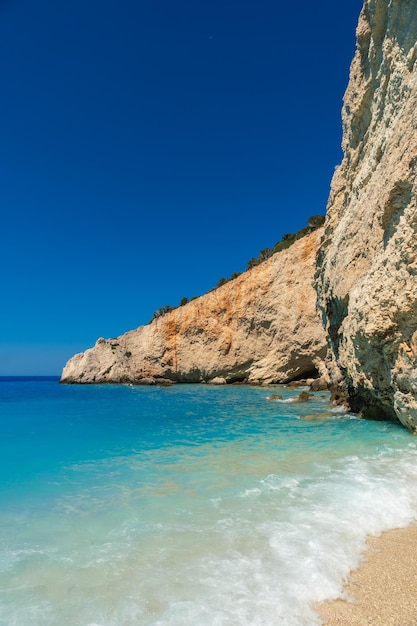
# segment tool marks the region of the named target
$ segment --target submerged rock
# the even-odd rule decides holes
[[[302,420],[313,421],[315,420],[320,421],[327,420],[331,418],[334,418],[334,413],[330,412],[323,412],[321,413],[317,413],[311,414],[304,416],[300,416],[299,420],[300,419]]]

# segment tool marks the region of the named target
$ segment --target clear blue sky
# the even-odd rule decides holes
[[[311,214],[324,213],[334,166],[341,161],[341,106],[355,44],[355,30],[362,0],[277,2],[272,0],[121,0],[3,0],[0,4],[1,243],[0,374],[59,374],[68,357],[94,344],[98,336],[112,337],[150,321],[153,311],[166,304],[177,305],[182,297],[200,295],[214,286],[220,278],[245,269],[247,260],[281,239],[282,234],[300,229]]]

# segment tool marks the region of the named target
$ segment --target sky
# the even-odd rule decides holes
[[[149,322],[157,308],[202,294],[215,286],[219,279],[245,269],[248,260],[279,241],[284,233],[299,231],[312,214],[324,214],[334,167],[341,161],[341,108],[355,46],[355,31],[362,0],[280,2],[276,0],[137,0],[0,0],[0,168],[1,238],[0,375],[59,375],[68,357],[93,345],[98,337],[110,338]]]

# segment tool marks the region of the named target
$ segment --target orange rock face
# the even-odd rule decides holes
[[[298,241],[288,249],[277,253],[267,260],[222,286],[158,318],[148,325],[126,333],[114,340],[99,339],[94,347],[70,359],[63,371],[61,382],[74,383],[137,382],[144,378],[167,379],[178,382],[207,382],[219,376],[229,382],[241,381],[270,383],[284,382],[322,372],[326,344],[324,332],[316,310],[316,295],[312,286],[317,248],[322,231],[318,230]]]

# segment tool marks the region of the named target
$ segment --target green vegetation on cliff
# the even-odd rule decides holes
[[[308,218],[306,226],[294,233],[287,233],[282,236],[281,240],[276,243],[272,248],[267,247],[261,250],[258,256],[249,260],[245,272],[267,260],[274,254],[288,248],[298,240],[311,233],[324,224],[325,219],[324,215],[317,214]],[[169,305],[165,305],[153,313],[152,321],[177,308]],[[219,279],[214,290],[231,281],[239,276],[244,272],[233,272],[229,278],[223,277]],[[188,299],[188,297],[183,297],[180,302],[179,307],[184,305],[195,298]]]

